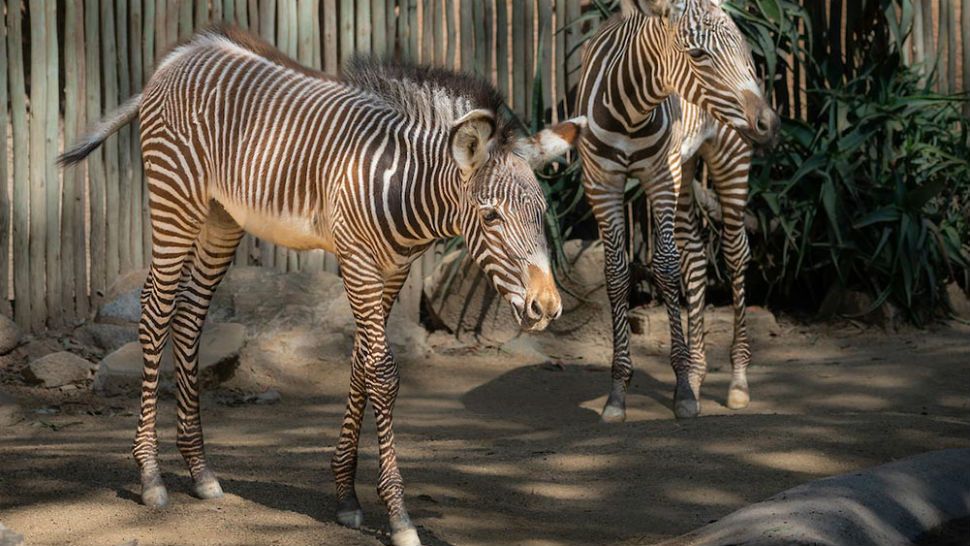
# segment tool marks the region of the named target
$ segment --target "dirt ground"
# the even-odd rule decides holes
[[[635,375],[626,424],[604,425],[597,420],[609,382],[607,341],[572,340],[569,336],[548,334],[515,343],[505,348],[463,348],[436,335],[432,355],[402,358],[402,387],[395,415],[398,454],[406,484],[407,504],[425,545],[551,545],[648,544],[689,531],[737,509],[808,480],[847,472],[935,449],[970,446],[970,326],[955,323],[891,334],[846,324],[834,326],[795,326],[783,322],[778,333],[755,335],[751,408],[733,413],[724,407],[729,371],[726,332],[715,332],[709,340],[710,373],[704,386],[702,418],[676,422],[669,410],[673,379],[661,338],[634,336]],[[167,510],[149,510],[139,504],[137,472],[129,450],[136,422],[137,400],[127,397],[99,398],[86,393],[42,395],[36,388],[0,386],[20,398],[29,419],[0,433],[0,520],[33,545],[117,545],[136,538],[140,545],[369,545],[386,543],[384,510],[376,495],[376,442],[371,418],[363,433],[358,489],[365,511],[365,530],[346,530],[333,522],[334,496],[329,463],[341,421],[349,372],[345,363],[322,362],[301,380],[280,386],[281,404],[224,406],[213,392],[204,397],[203,409],[208,455],[228,495],[219,501],[200,501],[189,495],[190,480],[174,445],[174,400],[166,397],[161,407],[161,458],[172,501]],[[55,415],[34,412],[50,405],[60,409]]]

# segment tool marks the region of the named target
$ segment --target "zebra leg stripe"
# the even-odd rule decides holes
[[[331,466],[336,486],[337,512],[336,516],[339,523],[352,528],[359,528],[363,522],[363,513],[356,493],[354,484],[358,459],[358,445],[363,416],[367,401],[364,369],[366,354],[358,335],[353,352],[349,395],[344,419],[341,428],[339,440],[331,462]]]
[[[198,368],[200,341],[205,320],[213,294],[227,272],[243,234],[241,228],[219,207],[214,207],[193,248],[192,260],[186,262],[180,287],[176,314],[172,326],[177,384],[177,445],[188,467],[194,482],[194,489],[197,497],[205,499],[222,497],[222,489],[215,475],[206,463],[199,403]]]

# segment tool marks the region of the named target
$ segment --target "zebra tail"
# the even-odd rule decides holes
[[[129,123],[137,116],[142,98],[141,93],[131,97],[118,108],[96,124],[93,129],[83,136],[81,140],[71,148],[63,152],[57,159],[57,163],[62,167],[72,166],[80,162],[99,146],[112,134],[116,132]]]

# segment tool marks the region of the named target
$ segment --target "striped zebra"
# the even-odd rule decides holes
[[[702,278],[694,262],[704,253],[697,237],[688,237],[690,230],[675,230],[679,200],[688,203],[686,193],[681,197],[685,102],[689,102],[749,140],[763,144],[774,138],[780,121],[765,100],[756,77],[751,52],[742,34],[717,0],[622,0],[621,11],[604,24],[586,46],[576,107],[589,121],[577,148],[583,161],[585,193],[597,220],[606,251],[605,270],[613,320],[612,387],[602,415],[605,422],[625,420],[625,396],[632,374],[629,346],[628,300],[630,281],[628,259],[625,253],[624,192],[627,177],[639,179],[654,213],[656,244],[652,268],[666,306],[671,332],[671,363],[678,381],[674,393],[674,413],[679,418],[699,415],[699,391],[706,367],[703,357],[701,307],[694,307],[689,314],[690,340],[685,340],[680,313],[681,266],[688,277],[684,283],[689,293],[703,290]],[[689,262],[680,260],[678,242],[684,246]],[[681,221],[688,222],[690,209],[682,206]],[[746,389],[746,385],[732,384],[734,390]],[[730,163],[730,149],[721,158]]]
[[[151,268],[143,290],[140,335],[144,356],[141,412],[132,452],[141,470],[142,500],[147,506],[164,506],[168,499],[157,461],[156,415],[159,360],[169,334],[173,336],[177,384],[177,445],[189,468],[198,498],[221,497],[222,489],[205,458],[199,409],[198,356],[201,332],[212,295],[227,270],[244,232],[292,249],[325,249],[337,255],[356,325],[347,408],[331,465],[335,479],[339,522],[359,528],[363,517],[354,486],[360,426],[368,399],[373,406],[379,442],[378,493],[388,509],[393,544],[414,546],[421,543],[404,506],[404,488],[395,453],[392,417],[400,377],[385,334],[386,320],[413,261],[437,239],[460,236],[524,329],[541,330],[561,313],[561,300],[551,273],[542,220],[547,205],[533,169],[569,149],[585,122],[579,117],[526,138],[515,136],[510,121],[499,116],[502,97],[483,80],[438,69],[389,65],[367,60],[353,61],[340,79],[301,66],[249,33],[229,28],[205,30],[163,58],[141,94],[128,101],[60,159],[65,166],[80,161],[111,134],[139,115],[143,158],[149,191],[153,239]]]

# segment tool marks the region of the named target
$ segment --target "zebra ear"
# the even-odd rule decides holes
[[[515,153],[524,158],[535,169],[543,166],[553,159],[564,154],[577,143],[582,132],[587,124],[586,116],[579,116],[543,130],[531,137],[519,139],[515,147]]]
[[[496,125],[494,113],[488,110],[478,109],[470,112],[454,122],[450,136],[450,147],[452,155],[459,167],[464,178],[469,178],[482,164],[487,156],[487,144],[494,134]]]

